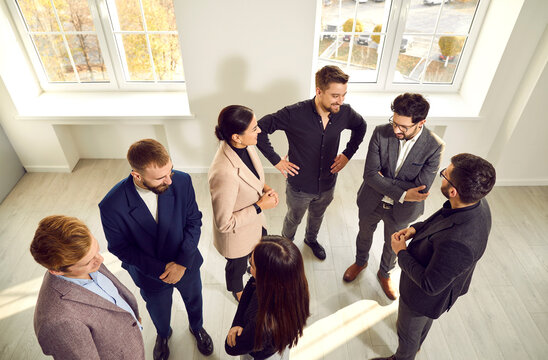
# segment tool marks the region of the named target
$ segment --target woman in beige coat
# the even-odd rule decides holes
[[[212,202],[213,214],[213,226],[214,244],[219,253],[227,259],[225,270],[227,288],[238,301],[243,290],[243,282],[242,278],[247,268],[248,257],[255,246],[266,232],[266,225],[263,210],[274,208],[278,203],[278,194],[264,182],[264,172],[255,148],[257,141],[257,136],[261,131],[252,110],[244,106],[238,105],[231,105],[226,107],[220,112],[215,133],[220,142],[219,148],[209,169],[208,178]]]

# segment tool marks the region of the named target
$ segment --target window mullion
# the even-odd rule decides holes
[[[148,31],[147,23],[145,18],[143,5],[142,4],[142,0],[139,0],[139,2],[141,13],[143,23],[144,33],[146,41],[151,65],[153,74],[154,82],[157,84],[158,80],[155,67],[154,60],[152,53]]]
[[[392,83],[399,54],[399,45],[398,41],[401,41],[403,30],[405,27],[405,21],[410,0],[394,0],[391,5],[387,29],[385,37],[385,49],[383,49],[383,57],[389,61],[381,61],[378,78],[379,87],[384,90],[389,89]]]

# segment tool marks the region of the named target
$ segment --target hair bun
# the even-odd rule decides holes
[[[223,140],[225,140],[220,129],[218,125],[216,126],[215,127],[215,134],[218,139],[222,141]]]

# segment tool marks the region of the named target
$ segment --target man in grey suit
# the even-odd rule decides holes
[[[436,135],[424,126],[429,109],[429,103],[419,94],[406,93],[396,97],[391,106],[394,115],[389,120],[389,124],[377,126],[372,134],[367,154],[362,184],[358,192],[357,201],[359,209],[359,232],[356,239],[356,260],[344,273],[343,279],[348,282],[353,281],[367,265],[374,232],[380,220],[384,222],[384,245],[380,265],[377,277],[386,296],[392,300],[396,300],[396,293],[390,278],[390,271],[396,266],[396,258],[390,244],[390,235],[398,230],[407,227],[409,223],[417,219],[424,211],[424,201],[427,197],[429,189],[438,171],[445,143]]]
[[[130,291],[102,264],[103,258],[99,253],[99,245],[85,224],[76,218],[58,215],[53,215],[41,220],[30,247],[31,254],[37,262],[47,269],[39,294],[35,310],[34,327],[38,341],[45,355],[50,355],[57,359],[73,360],[78,359],[92,360],[145,359],[139,313],[136,300]]]
[[[485,251],[492,221],[488,203],[484,198],[492,189],[496,181],[496,173],[494,167],[484,159],[471,154],[459,154],[451,158],[451,164],[439,173],[442,178],[441,191],[448,200],[444,203],[443,207],[426,220],[394,233],[391,238],[391,246],[397,257],[402,271],[400,281],[400,294],[397,323],[398,345],[396,353],[388,358],[377,358],[373,360],[413,360],[425,339],[434,319],[438,318],[453,306],[458,297],[467,293],[476,264]],[[407,247],[406,241],[413,238]]]

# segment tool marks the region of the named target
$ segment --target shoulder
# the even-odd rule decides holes
[[[124,197],[125,190],[129,183],[128,182],[132,180],[131,174],[129,177],[122,180],[117,183],[104,197],[99,204],[99,207],[102,208],[106,205],[116,203]]]
[[[436,134],[427,127],[425,126],[423,129],[423,134],[425,137],[426,141],[434,146],[438,147],[441,146],[445,146],[445,142]]]
[[[389,124],[380,124],[382,125],[377,125],[374,130],[373,134],[379,136],[387,138],[386,137],[394,136],[393,129],[392,131],[392,126]]]
[[[192,186],[192,182],[191,177],[188,173],[181,171],[177,170],[173,170],[172,183],[175,187],[187,187]]]

